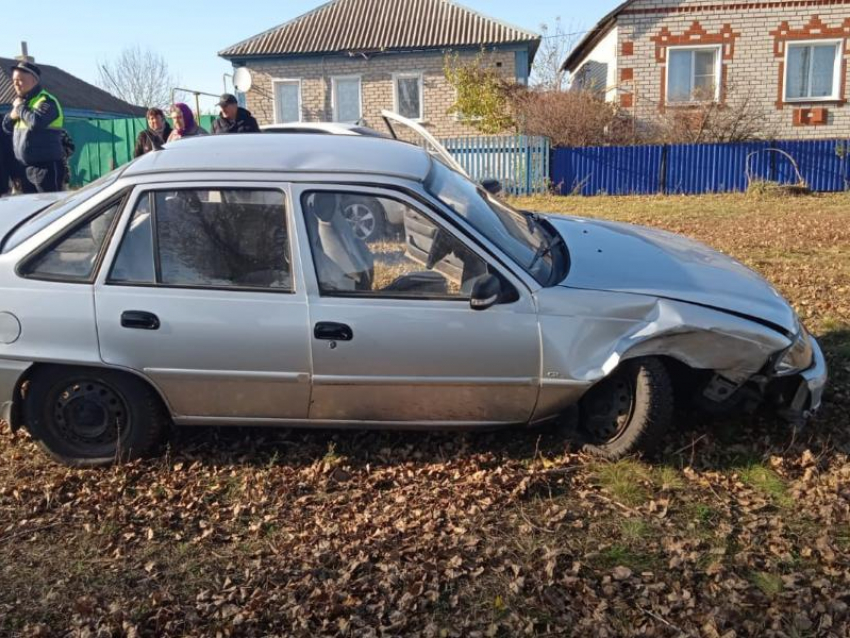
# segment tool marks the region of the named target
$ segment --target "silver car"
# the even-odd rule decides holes
[[[538,424],[576,413],[586,445],[609,458],[649,449],[671,423],[675,398],[694,395],[709,408],[768,399],[789,416],[800,420],[818,407],[826,380],[824,357],[787,302],[757,274],[707,247],[672,234],[622,224],[519,212],[499,201],[431,153],[398,141],[358,136],[303,135],[282,146],[272,135],[187,138],[143,157],[62,200],[55,196],[20,196],[0,200],[0,394],[4,419],[14,428],[24,427],[56,460],[73,465],[97,465],[154,452],[170,424],[447,429]],[[351,194],[404,206],[404,233],[367,244],[356,237],[341,208]]]

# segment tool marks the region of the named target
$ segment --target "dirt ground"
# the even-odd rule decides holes
[[[0,429],[0,635],[49,636],[635,636],[728,638],[745,636],[850,637],[850,195],[796,198],[740,197],[542,198],[517,202],[525,208],[625,220],[685,233],[737,257],[768,277],[793,303],[828,355],[832,378],[823,410],[809,428],[796,434],[768,414],[713,419],[682,411],[659,459],[601,463],[572,450],[556,430],[466,434],[194,430],[177,432],[162,458],[106,470],[67,470],[48,461],[24,434]]]

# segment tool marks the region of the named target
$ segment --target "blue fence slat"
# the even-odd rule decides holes
[[[665,187],[666,193],[687,194],[697,194],[745,191],[748,185],[747,170],[753,175],[767,180],[771,160],[764,151],[768,146],[767,142],[762,143],[732,144],[677,145],[669,146],[666,165]]]
[[[796,164],[805,182],[812,190],[820,192],[832,192],[846,190],[848,186],[847,181],[847,153],[850,149],[850,143],[844,140],[816,140],[814,141],[781,141],[774,144],[775,148],[791,156]],[[798,177],[794,165],[788,157],[781,153],[775,153],[775,181],[783,183],[797,183]]]
[[[796,184],[799,178],[794,166],[798,167],[804,181],[813,191],[826,192],[850,190],[850,140],[799,140],[790,141],[632,147],[561,148],[552,152],[551,181],[564,194],[579,193],[583,195],[609,194],[613,195],[666,193],[695,194],[743,191],[747,188],[750,178]]]
[[[586,195],[608,194],[613,195],[640,194],[651,194],[659,192],[661,179],[662,146],[633,146],[631,147],[611,147],[556,149],[553,161],[553,176],[552,181],[562,194],[579,193]]]

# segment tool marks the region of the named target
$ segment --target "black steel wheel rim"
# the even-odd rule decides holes
[[[67,383],[56,393],[52,408],[52,420],[57,433],[67,442],[86,449],[114,448],[128,428],[129,422],[129,410],[125,399],[118,391],[101,381],[92,379],[82,379]]]
[[[605,382],[601,387],[594,389],[586,404],[585,421],[585,428],[595,442],[602,444],[612,443],[621,437],[626,430],[634,414],[635,400],[635,387],[627,374],[620,374]]]

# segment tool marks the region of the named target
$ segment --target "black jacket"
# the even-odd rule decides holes
[[[255,118],[246,109],[239,107],[237,111],[236,119],[232,122],[220,115],[213,123],[213,134],[242,133],[256,133],[261,131]]]
[[[147,153],[160,150],[166,142],[172,131],[171,126],[166,122],[161,136],[149,128],[146,129],[140,133],[137,139],[134,151],[134,158],[137,158]]]
[[[13,175],[13,169],[15,161],[12,149],[12,145],[11,136],[7,134],[4,130],[0,130],[0,196],[4,195],[10,192],[10,181]]]
[[[11,112],[5,116],[2,125],[5,132],[13,136],[14,155],[19,162],[28,166],[56,161],[62,161],[66,158],[62,141],[62,129],[49,128],[50,124],[60,116],[60,109],[54,98],[49,97],[34,109],[30,109],[27,105],[31,99],[42,91],[42,87],[38,84],[31,92],[24,97],[24,106],[19,108],[20,120],[26,123],[25,127],[16,127],[16,121],[11,119]]]

